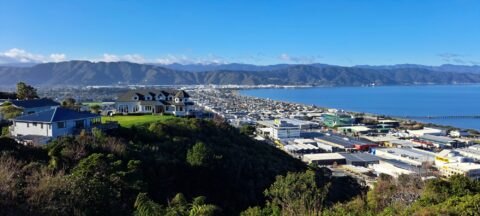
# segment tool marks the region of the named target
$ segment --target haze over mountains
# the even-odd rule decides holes
[[[0,66],[0,85],[11,86],[20,81],[27,82],[39,86],[72,85],[107,85],[122,84],[181,85],[204,84],[227,84],[250,85],[268,84],[289,85],[347,86],[369,85],[374,83],[380,85],[442,84],[480,83],[480,66],[443,65],[439,66],[429,66],[408,64],[385,66],[376,66],[362,65],[349,67],[321,64],[312,64],[302,65],[282,64],[262,66],[247,64],[175,64],[163,65],[141,64],[126,62],[99,62],[95,63],[87,61],[66,61],[66,62],[38,64],[30,67],[8,66]]]

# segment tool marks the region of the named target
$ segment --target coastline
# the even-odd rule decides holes
[[[278,99],[274,99],[267,97],[262,97],[256,96],[249,94],[245,94],[244,90],[245,91],[253,90],[258,89],[286,89],[288,88],[284,88],[279,87],[275,88],[250,88],[232,89],[242,96],[268,100],[272,100],[281,102],[286,103],[318,107],[324,109],[334,109],[343,111],[349,113],[353,115],[364,115],[374,117],[379,117],[388,118],[396,120],[403,122],[410,122],[419,123],[424,125],[442,128],[450,130],[464,130],[473,131],[476,133],[480,133],[480,129],[476,128],[460,127],[451,125],[441,124],[425,121],[423,120],[433,119],[437,116],[429,116],[415,117],[415,115],[407,115],[403,116],[384,114],[346,109],[339,107],[334,107],[322,105],[286,100]],[[315,89],[318,88],[336,88],[334,89],[343,88],[362,88],[359,86],[352,86],[332,87],[320,86],[322,87],[314,86],[309,87],[291,88],[288,89],[302,89],[309,88]],[[414,87],[419,87],[426,86],[424,87],[437,86],[454,86],[452,85],[436,85],[407,85]],[[462,86],[466,85],[471,86],[480,84],[455,84],[455,86]],[[377,86],[379,87],[399,87],[399,85],[393,85],[391,86]],[[365,88],[377,88],[376,87],[365,86]],[[477,114],[473,119],[477,119],[478,118]]]

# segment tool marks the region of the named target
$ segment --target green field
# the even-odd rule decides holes
[[[161,121],[168,119],[176,118],[177,117],[164,115],[165,116],[159,115],[149,115],[131,116],[125,115],[127,116],[111,116],[113,117],[103,116],[102,118],[102,122],[111,121],[116,121],[123,127],[128,127],[137,126],[150,123]]]
[[[100,105],[103,103],[101,102],[83,102],[82,105],[91,106],[96,105]]]

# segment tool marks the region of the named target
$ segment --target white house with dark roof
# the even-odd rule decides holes
[[[101,119],[100,115],[94,114],[87,112],[79,112],[66,108],[56,107],[56,108],[27,115],[20,116],[12,120],[13,123],[10,129],[11,135],[16,137],[31,136],[54,138],[61,136],[73,135],[78,133],[84,129],[89,130],[96,124],[101,124]]]
[[[194,103],[190,99],[190,95],[186,92],[182,90],[160,89],[138,89],[136,90],[131,90],[119,96],[115,104],[118,113],[129,114],[129,113],[160,114],[171,114],[177,116],[186,116],[191,115],[194,108]]]

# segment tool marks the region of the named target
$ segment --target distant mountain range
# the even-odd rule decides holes
[[[101,62],[95,63],[87,61],[69,61],[65,62],[37,64],[31,67],[0,66],[0,85],[11,86],[20,81],[39,86],[77,85],[103,85],[126,84],[186,85],[197,84],[228,84],[251,85],[267,84],[290,85],[354,86],[375,84],[380,85],[442,84],[475,83],[480,83],[480,70],[479,66],[444,65],[440,66],[407,65],[377,66],[364,65],[351,67],[345,67],[322,64],[296,65],[283,64],[263,66],[244,64],[217,64],[203,65],[197,64],[185,65],[177,64],[163,65],[141,64],[126,62]]]

